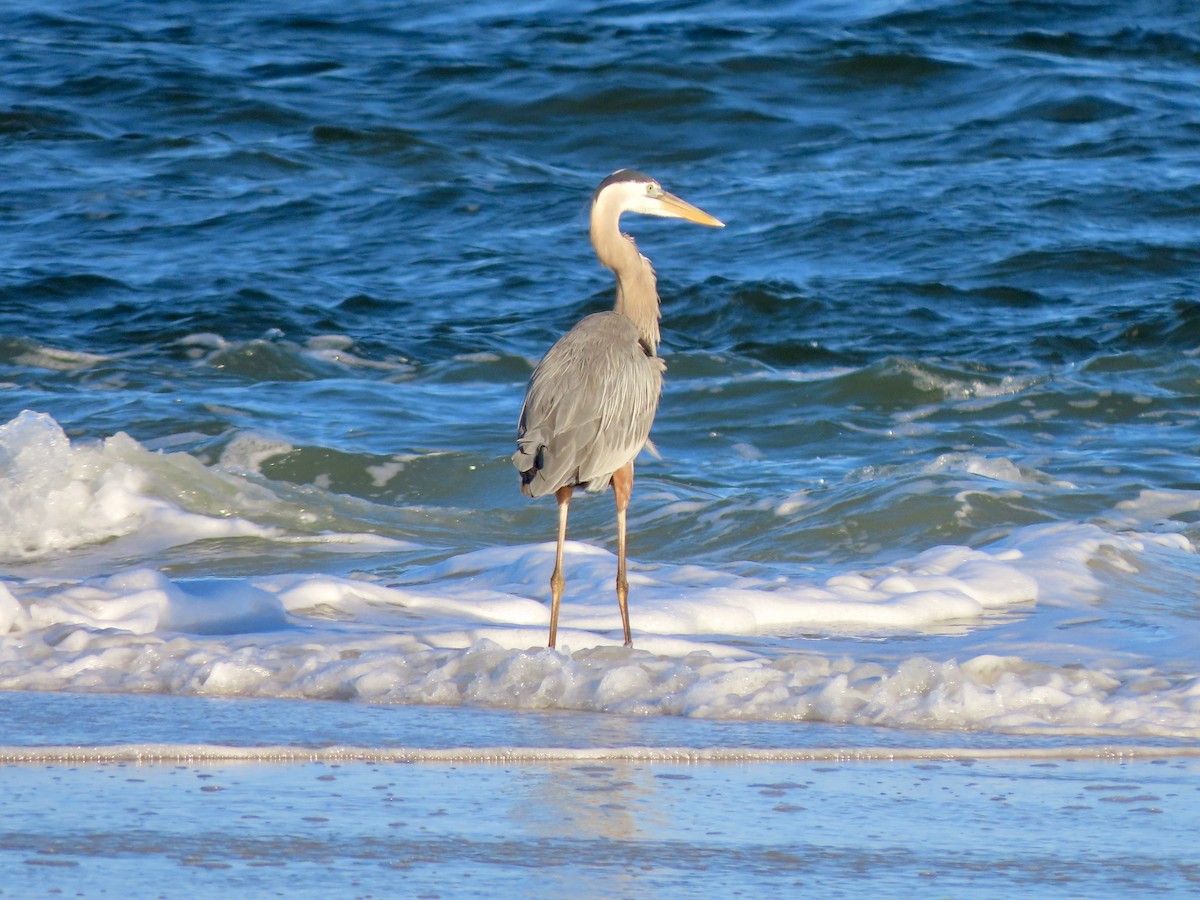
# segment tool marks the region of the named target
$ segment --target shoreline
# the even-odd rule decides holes
[[[974,748],[961,747],[815,748],[624,747],[455,747],[433,748],[341,746],[315,747],[291,746],[245,746],[202,744],[116,744],[87,746],[0,746],[0,765],[72,763],[108,764],[115,763],[249,763],[284,764],[335,763],[414,763],[509,764],[620,762],[675,764],[879,762],[1056,761],[1137,761],[1200,758],[1200,746],[1099,745],[1093,746]]]

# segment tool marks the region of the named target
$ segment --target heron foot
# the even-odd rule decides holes
[[[616,582],[616,593],[621,616],[624,635],[624,646],[632,648],[632,642],[628,609],[628,582],[623,567],[618,574]]]

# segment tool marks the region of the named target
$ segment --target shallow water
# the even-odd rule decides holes
[[[9,747],[0,747],[0,781],[7,797],[0,843],[1,890],[19,896],[60,890],[89,895],[116,887],[132,896],[209,896],[234,891],[312,896],[479,895],[638,897],[654,891],[676,896],[805,888],[834,896],[907,891],[930,896],[1003,897],[1028,886],[1049,897],[1187,896],[1200,878],[1191,847],[1196,821],[1197,749],[1165,745],[1131,748],[1083,738],[1072,748],[1058,738],[944,734],[957,747],[914,749],[901,731],[778,722],[715,722],[675,717],[145,695],[16,692],[0,696]],[[100,732],[132,743],[81,745]]]
[[[684,897],[707,889],[734,894],[750,885],[784,893],[813,887],[832,896],[855,896],[865,887],[898,892],[919,884],[933,896],[994,897],[1000,882],[1010,890],[1028,887],[1047,897],[1120,896],[1149,892],[1184,895],[1196,885],[1195,857],[1176,851],[1194,820],[1194,764],[1128,765],[1089,762],[1039,769],[1011,762],[835,764],[803,770],[770,763],[709,767],[623,763],[468,767],[440,764],[395,767],[358,763],[291,767],[184,764],[83,768],[55,765],[21,770],[22,785],[5,803],[26,829],[0,833],[0,864],[13,873],[7,891],[73,890],[83,878],[104,883],[134,882],[129,896],[171,896],[182,890],[208,895],[229,889],[268,894],[282,882],[296,896],[484,895],[630,897],[663,890]],[[1037,798],[1012,788],[1018,778],[1037,782]],[[741,809],[733,826],[720,817],[731,802]],[[1097,833],[1120,843],[1120,851],[1093,843]],[[45,803],[68,792],[80,802]],[[997,835],[992,825],[1001,816],[1009,824]]]
[[[0,688],[13,692],[255,698],[307,717],[305,701],[448,709],[446,746],[473,743],[479,710],[652,717],[693,723],[681,747],[716,747],[729,724],[790,723],[831,739],[749,730],[749,746],[877,746],[923,751],[1009,741],[1028,750],[1093,744],[1191,748],[1200,732],[1196,596],[1200,585],[1198,206],[1200,19],[1190,3],[1079,4],[947,2],[473,4],[305,2],[280,11],[233,3],[101,4],[79,0],[0,11],[9,51],[0,60],[0,234]],[[509,458],[523,390],[536,359],[578,318],[612,304],[612,282],[587,245],[586,210],[593,186],[620,166],[636,166],[728,223],[719,231],[629,216],[622,221],[659,271],[667,384],[652,437],[662,459],[642,454],[630,516],[633,652],[623,651],[613,589],[615,534],[607,495],[574,503],[559,652],[544,651],[554,504],[522,499]],[[151,742],[103,715],[71,742],[92,746]],[[313,714],[298,741],[337,740]],[[185,743],[222,743],[204,728]]]

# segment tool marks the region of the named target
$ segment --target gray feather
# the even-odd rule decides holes
[[[647,354],[637,327],[628,317],[614,312],[600,312],[584,318],[549,350],[532,375],[518,427],[518,449],[512,458],[522,477],[522,492],[531,498],[546,495],[566,485],[586,485],[591,492],[606,489],[613,473],[634,458],[647,443],[661,392],[665,363],[658,357]]]

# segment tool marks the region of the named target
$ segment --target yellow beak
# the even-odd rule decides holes
[[[720,220],[691,204],[664,190],[661,195],[656,198],[662,206],[662,215],[669,217],[681,218],[699,224],[712,227],[724,227],[724,223]]]

